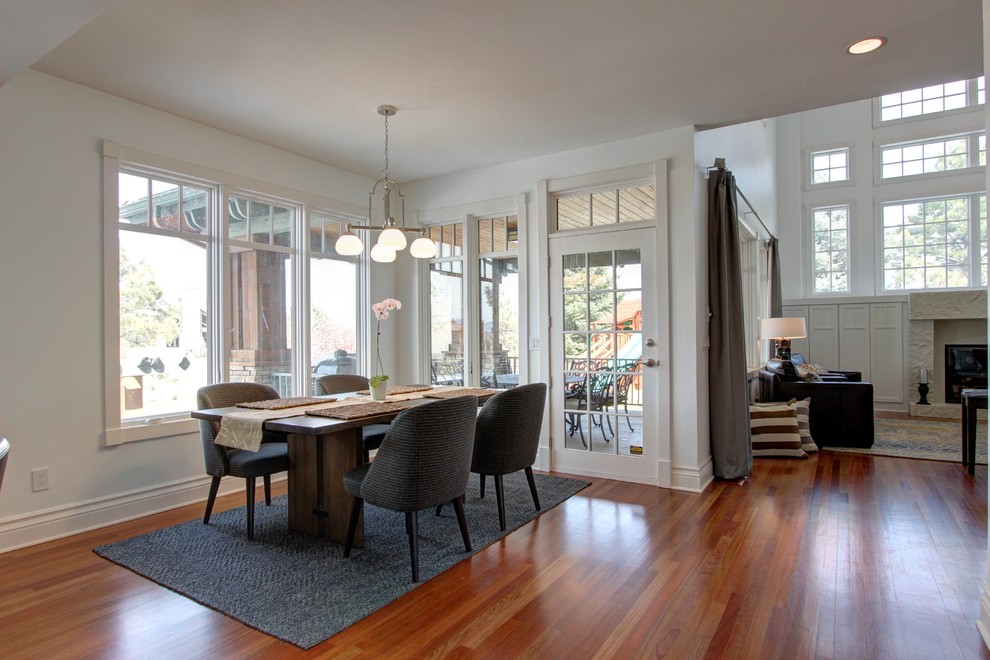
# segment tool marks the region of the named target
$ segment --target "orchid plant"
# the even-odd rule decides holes
[[[401,309],[401,301],[391,298],[387,298],[382,301],[372,305],[372,310],[377,320],[376,329],[376,355],[375,374],[369,380],[370,387],[377,387],[384,382],[388,382],[389,378],[387,374],[381,373],[384,372],[380,351],[381,322],[388,318],[390,312],[396,310]]]

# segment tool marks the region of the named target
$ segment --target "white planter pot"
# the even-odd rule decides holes
[[[387,389],[388,385],[387,381],[383,381],[382,383],[370,388],[371,398],[374,401],[385,401],[387,397]]]

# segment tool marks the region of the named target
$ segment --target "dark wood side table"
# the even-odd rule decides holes
[[[962,415],[962,464],[967,467],[970,475],[975,474],[976,450],[977,409],[988,409],[988,389],[963,389],[961,393]]]

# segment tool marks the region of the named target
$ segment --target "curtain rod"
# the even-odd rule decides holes
[[[737,184],[736,190],[739,195],[745,202],[760,223],[771,239],[776,239],[774,235],[768,228],[755,208],[742,191]],[[714,165],[708,168],[707,168],[708,173],[713,169],[726,170],[725,158],[715,158]]]

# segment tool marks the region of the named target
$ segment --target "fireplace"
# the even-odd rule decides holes
[[[987,344],[945,344],[945,403],[961,403],[961,390],[970,388],[987,389]]]

